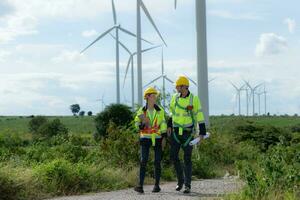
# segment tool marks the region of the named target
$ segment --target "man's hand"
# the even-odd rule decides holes
[[[172,132],[172,128],[170,127],[167,128],[167,133],[168,137],[170,137]]]

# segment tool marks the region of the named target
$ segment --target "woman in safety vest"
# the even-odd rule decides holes
[[[151,146],[153,146],[155,155],[154,163],[155,171],[155,184],[152,192],[160,192],[159,181],[160,183],[161,169],[162,147],[162,141],[166,134],[166,130],[167,128],[165,120],[164,112],[163,108],[157,105],[156,102],[158,91],[152,87],[148,87],[144,92],[144,98],[146,102],[146,105],[138,110],[135,119],[135,123],[136,127],[139,131],[140,138],[141,154],[140,166],[139,181],[138,185],[133,189],[140,193],[144,193],[143,187],[146,171],[146,167],[149,156],[149,150]]]

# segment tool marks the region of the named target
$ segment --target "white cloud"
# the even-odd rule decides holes
[[[64,50],[61,54],[51,59],[54,63],[67,62],[72,62],[83,61],[81,60],[85,59],[85,57],[82,53],[81,55],[80,52],[76,51],[72,51]]]
[[[11,52],[9,51],[4,50],[0,50],[0,62],[5,62],[7,58],[7,57],[11,55]]]
[[[290,33],[294,33],[295,31],[296,25],[296,21],[295,20],[290,18],[286,18],[284,21],[284,22],[288,27],[288,29]]]
[[[227,19],[240,20],[260,20],[264,19],[260,16],[254,13],[243,13],[241,14],[237,13],[233,13],[229,11],[223,10],[209,10],[208,13],[210,15]]]
[[[287,42],[285,38],[281,36],[279,36],[274,33],[262,33],[260,37],[259,42],[256,46],[255,52],[256,56],[260,57],[264,56],[275,55],[280,53],[287,49]]]
[[[0,43],[4,43],[13,40],[18,36],[25,35],[29,35],[36,34],[39,32],[35,29],[37,24],[37,19],[34,17],[30,15],[22,15],[16,14],[18,15],[8,15],[0,19],[0,23],[2,21],[5,25],[2,27],[0,27]]]
[[[93,30],[86,30],[82,32],[82,36],[85,37],[90,37],[95,36],[98,32],[96,30],[92,29]]]

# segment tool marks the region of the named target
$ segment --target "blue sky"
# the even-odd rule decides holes
[[[103,96],[106,104],[115,102],[115,47],[113,39],[108,36],[104,38],[83,54],[78,53],[100,34],[108,29],[113,25],[111,0],[0,0],[0,115],[28,115],[33,114],[56,115],[65,115],[70,114],[69,105],[78,102],[83,110],[97,112],[101,111],[101,102],[95,101]],[[239,86],[243,84],[243,79],[247,80],[254,85],[266,81],[267,99],[267,110],[273,114],[289,114],[300,113],[300,87],[299,70],[300,59],[298,55],[300,51],[300,44],[298,23],[300,16],[298,10],[300,2],[293,0],[280,1],[276,0],[207,0],[207,32],[209,79],[216,78],[209,85],[211,114],[226,114],[237,113],[236,93],[229,81]],[[194,0],[178,0],[178,8],[174,11],[173,0],[143,0],[169,46],[164,49],[165,57],[165,70],[169,78],[173,80],[180,74],[185,74],[196,80],[195,17]],[[161,57],[161,50],[157,49],[143,55],[143,79],[144,85],[161,74]],[[135,32],[135,0],[115,0],[119,23],[125,28]],[[143,14],[143,37],[157,44],[162,43],[150,24]],[[130,105],[131,95],[130,74],[121,90],[121,101]],[[135,38],[121,34],[121,41],[126,44],[131,51],[135,51]],[[123,83],[128,56],[121,48],[121,83]],[[245,94],[242,92],[242,113],[245,113]],[[172,93],[173,85],[167,84],[167,90]],[[192,85],[190,89],[196,93],[196,88]],[[152,46],[144,43],[143,48]],[[157,81],[156,85],[160,87],[162,83]],[[263,102],[260,109],[263,110]]]

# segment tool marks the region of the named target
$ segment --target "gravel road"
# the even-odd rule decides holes
[[[169,182],[161,185],[162,192],[156,193],[151,193],[153,187],[152,185],[144,186],[145,194],[137,194],[132,188],[128,189],[109,192],[102,192],[94,194],[90,194],[78,196],[74,196],[55,198],[50,200],[150,200],[154,199],[165,200],[179,200],[210,199],[220,199],[224,194],[236,192],[241,188],[243,184],[235,179],[229,179],[212,179],[193,181],[192,184],[192,189],[190,194],[184,194],[180,192],[175,191],[176,182]]]

